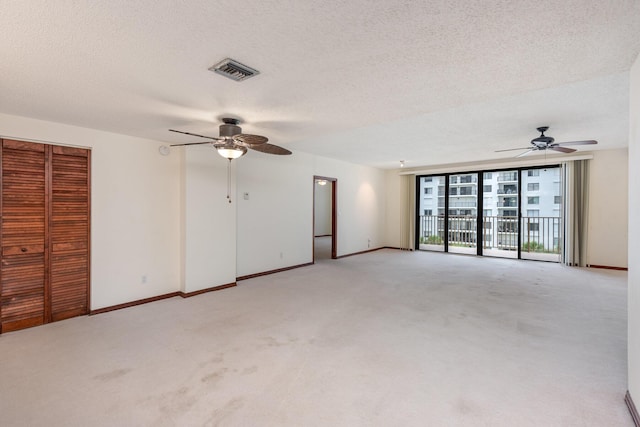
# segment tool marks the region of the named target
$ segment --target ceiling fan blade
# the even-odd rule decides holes
[[[233,135],[233,139],[241,144],[245,145],[249,147],[255,145],[264,144],[268,142],[268,138],[263,136],[258,135],[244,134]]]
[[[562,142],[554,144],[554,146],[557,145],[561,146],[570,145],[590,145],[597,144],[597,141],[593,140],[586,140],[582,141],[576,141]]]
[[[282,155],[290,155],[293,153],[286,149],[279,146],[267,143],[255,145],[250,145],[249,148],[257,151],[269,154]]]
[[[577,151],[577,150],[569,148],[566,148],[554,145],[547,148],[550,150],[551,150],[564,153],[571,153]]]
[[[493,151],[496,152],[504,152],[508,151],[525,150],[529,150],[532,148],[530,147],[524,147],[520,148],[518,148],[506,149]]]
[[[521,157],[527,156],[528,155],[535,151],[539,151],[537,150],[533,148],[532,148],[527,151],[523,153],[517,155],[516,158]]]
[[[179,133],[202,138],[215,140],[219,142],[220,138],[207,136],[196,134],[188,132],[181,131],[172,129],[169,129],[169,131]]]
[[[215,144],[211,141],[207,141],[205,142],[187,143],[177,144],[173,144],[169,145],[172,147],[177,146],[183,146],[196,145],[211,144]]]

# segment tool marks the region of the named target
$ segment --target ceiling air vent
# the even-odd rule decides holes
[[[226,58],[208,69],[229,78],[236,81],[242,81],[259,74],[259,71],[247,66],[240,63],[230,58]]]

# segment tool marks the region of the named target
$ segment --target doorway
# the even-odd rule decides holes
[[[313,211],[313,261],[332,259],[337,259],[337,212],[336,208],[337,178],[318,176],[314,176],[313,191],[314,196]]]
[[[527,259],[560,262],[562,250],[564,219],[561,213],[563,204],[561,170],[557,165],[484,171],[475,171],[435,175],[417,176],[416,189],[416,247],[425,250],[519,259]]]

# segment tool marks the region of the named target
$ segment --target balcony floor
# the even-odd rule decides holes
[[[521,258],[527,260],[531,260],[551,262],[560,262],[560,254],[552,253],[527,252],[523,251],[521,253]],[[517,259],[517,251],[505,250],[494,248],[485,248],[483,251],[484,256],[506,258]],[[467,247],[449,246],[449,253],[476,255],[477,249],[474,247],[469,248]],[[419,246],[419,250],[442,252],[444,251],[444,245],[420,244]]]

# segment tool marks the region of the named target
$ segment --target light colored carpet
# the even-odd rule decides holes
[[[322,236],[320,237],[314,237],[314,261],[316,262],[326,260],[331,260],[331,244],[332,236]]]
[[[633,426],[623,401],[626,385],[626,273],[565,267],[557,264],[390,250],[382,250],[240,282],[238,287],[186,299],[176,298],[90,317],[77,318],[0,336],[0,423],[4,426],[566,426]]]

